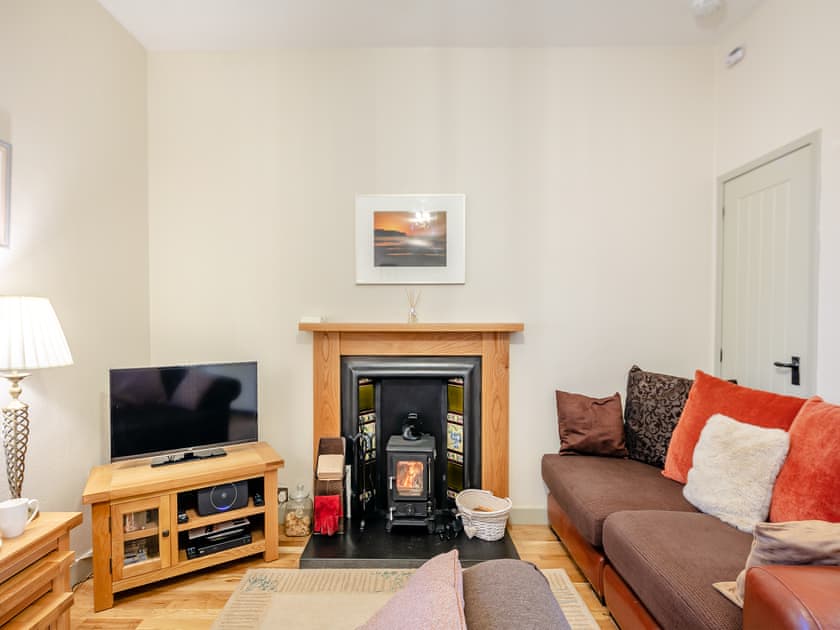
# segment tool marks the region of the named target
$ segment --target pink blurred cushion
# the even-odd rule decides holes
[[[413,628],[435,630],[466,630],[463,589],[462,572],[457,549],[450,552],[436,556],[426,562],[413,574],[404,588],[398,592],[365,624],[359,628],[367,630],[393,630],[397,628]]]

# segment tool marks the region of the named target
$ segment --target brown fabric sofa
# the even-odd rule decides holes
[[[663,477],[659,468],[637,461],[608,457],[547,454],[542,458],[542,476],[548,488],[548,518],[553,529],[623,630],[638,628],[723,629],[752,628],[840,628],[840,567],[783,567],[783,577],[778,577],[779,567],[752,569],[748,574],[744,612],[711,587],[714,582],[734,580],[745,565],[753,537],[697,510],[682,497],[682,485]]]

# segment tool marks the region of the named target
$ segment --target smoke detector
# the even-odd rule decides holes
[[[723,0],[690,0],[690,6],[696,17],[704,17],[713,14],[721,9],[723,4]]]

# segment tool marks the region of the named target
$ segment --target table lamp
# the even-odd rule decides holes
[[[3,417],[2,430],[8,482],[12,497],[17,498],[21,496],[29,433],[28,404],[19,399],[21,392],[20,382],[34,369],[72,365],[72,357],[58,319],[48,299],[38,297],[0,296],[0,374],[9,380],[11,400],[2,410]]]

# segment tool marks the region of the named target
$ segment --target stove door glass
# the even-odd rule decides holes
[[[401,460],[396,462],[396,476],[395,474],[396,493],[398,497],[420,497],[425,495],[424,478],[425,463],[423,461],[411,460]]]

